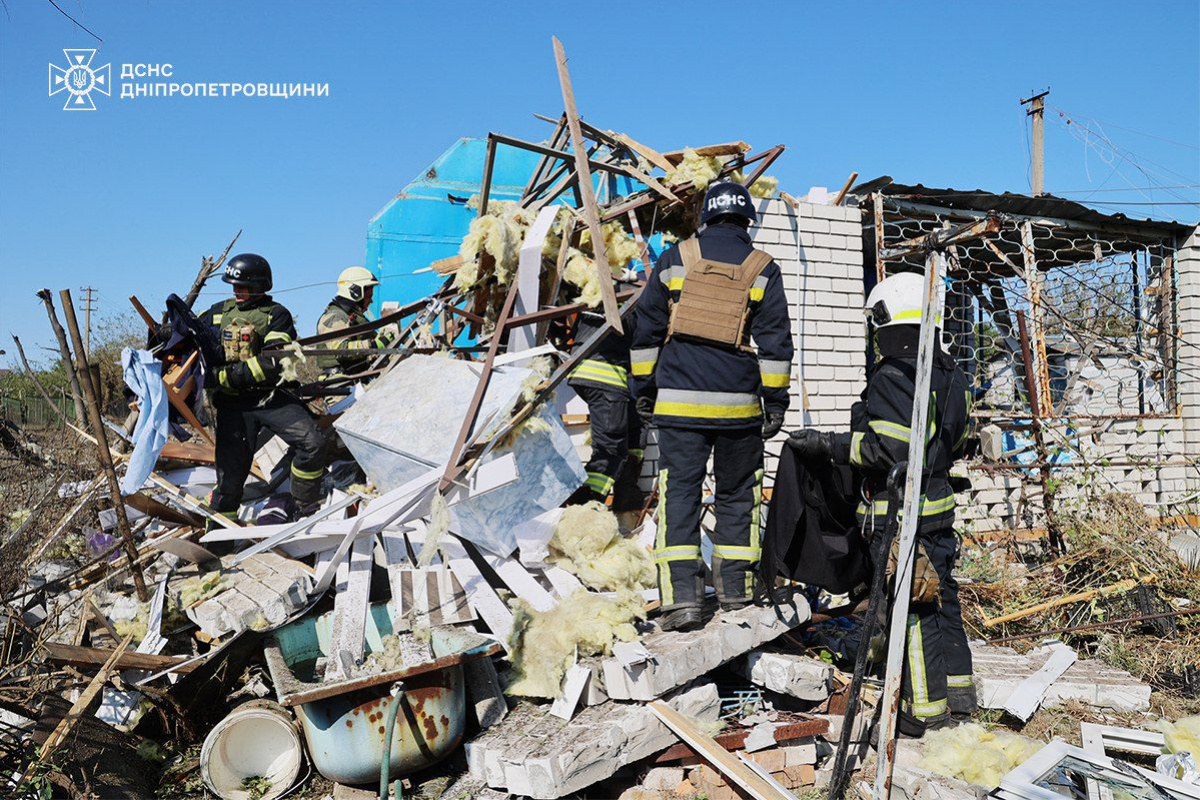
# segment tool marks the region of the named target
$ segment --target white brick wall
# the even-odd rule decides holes
[[[1181,415],[1184,425],[1186,451],[1191,455],[1200,456],[1200,226],[1183,242],[1176,254],[1175,262],[1178,321],[1182,341],[1179,344],[1177,381]]]

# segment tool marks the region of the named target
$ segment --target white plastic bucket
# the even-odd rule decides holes
[[[270,782],[270,788],[262,796],[262,800],[271,800],[289,790],[297,779],[303,760],[303,750],[298,730],[290,712],[276,703],[266,700],[253,700],[239,706],[213,728],[203,743],[200,760],[202,780],[208,789],[224,800],[248,800],[250,792],[242,786],[246,778],[261,777]]]

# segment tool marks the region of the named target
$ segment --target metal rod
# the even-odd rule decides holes
[[[1125,624],[1142,622],[1165,618],[1184,616],[1200,613],[1200,608],[1193,608],[1180,610],[1099,622],[1085,625],[1047,630],[1014,635],[987,640],[987,644],[1000,644],[1030,638],[1080,632]]]
[[[107,479],[118,528],[134,582],[136,594],[140,602],[148,602],[149,597],[138,559],[137,549],[126,513],[119,482],[108,443],[97,391],[85,362],[79,366],[81,383],[85,396],[90,423],[96,442],[98,456]],[[85,352],[69,289],[62,289],[60,296],[77,359]]]

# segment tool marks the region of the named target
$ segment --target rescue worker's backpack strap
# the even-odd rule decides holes
[[[745,326],[748,315],[751,288],[772,259],[763,251],[753,250],[739,265],[703,258],[698,240],[693,238],[680,243],[679,249],[685,270],[685,274],[679,300],[672,305],[667,337],[677,335],[725,346],[739,347],[745,344]]]

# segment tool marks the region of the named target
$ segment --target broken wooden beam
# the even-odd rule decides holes
[[[47,652],[47,658],[51,662],[84,668],[103,667],[112,659],[112,665],[118,670],[134,669],[148,671],[156,671],[176,667],[175,671],[184,675],[200,666],[200,662],[194,662],[189,657],[149,654],[130,651],[119,652],[115,649],[79,646],[48,642],[42,645]]]

